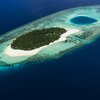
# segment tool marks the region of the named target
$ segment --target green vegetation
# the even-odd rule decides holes
[[[38,30],[33,30],[33,31],[23,35],[17,38],[12,42],[11,46],[13,49],[28,50],[32,50],[38,48],[42,46],[47,45],[52,42],[60,38],[60,35],[66,32],[67,31],[63,28],[57,28],[59,27],[55,28],[50,28]]]

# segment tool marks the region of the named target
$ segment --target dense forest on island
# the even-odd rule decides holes
[[[47,45],[52,42],[53,42],[61,37],[59,36],[67,31],[65,30],[67,29],[57,27],[55,28],[54,27],[50,28],[42,29],[38,30],[34,30],[31,32],[25,34],[17,38],[12,42],[11,46],[13,49],[28,50],[32,50],[38,48],[42,46]]]

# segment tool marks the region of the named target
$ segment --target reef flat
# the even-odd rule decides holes
[[[56,13],[45,17],[32,22],[16,29],[4,34],[0,38],[0,65],[2,66],[15,64],[23,62],[36,61],[43,60],[60,57],[61,56],[64,54],[65,54],[71,50],[73,50],[78,47],[80,47],[86,44],[88,44],[92,42],[98,37],[99,37],[100,23],[100,7],[99,5],[97,6],[88,6],[80,7],[69,9],[62,11]],[[9,45],[11,45],[15,39],[19,38],[21,36],[36,30],[41,30],[49,28],[55,28],[57,27],[62,28],[67,30],[66,34],[62,33],[61,37],[61,41],[57,41],[51,44],[46,46],[45,48],[39,49],[39,50],[34,56],[34,51],[31,52],[33,53],[28,52],[24,52],[24,54],[22,50],[23,55],[22,56],[11,56],[13,53],[17,55],[18,55],[19,51],[11,51],[8,53]],[[25,53],[28,55],[24,55]],[[21,45],[22,47],[24,46],[22,45]],[[52,42],[51,40],[50,42]],[[59,32],[58,33],[59,35]],[[57,38],[59,40],[60,38],[59,39]]]

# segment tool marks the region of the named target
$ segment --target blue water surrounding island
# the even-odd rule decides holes
[[[49,61],[45,61],[37,62],[16,64],[15,66],[11,65],[6,67],[0,67],[0,100],[93,100],[99,100],[100,98],[100,58],[100,39],[99,37],[93,42],[88,44],[65,55],[64,55],[58,59],[53,60]],[[50,14],[63,10],[75,7],[79,7],[91,5],[99,5],[100,1],[98,0],[61,0],[29,0],[1,0],[0,3],[0,34],[2,35],[7,32],[12,30],[39,18],[41,18]],[[76,24],[78,23],[74,23],[76,26],[80,24],[82,25],[79,27],[83,27],[83,25],[82,24],[85,24],[88,30],[87,24],[91,22],[91,24],[96,24],[94,23],[98,20],[93,18],[95,16],[90,16],[88,22],[82,23],[84,22]],[[89,18],[87,17],[82,18],[81,16],[82,19],[86,18],[85,20]],[[99,19],[99,18],[96,14],[95,17]],[[76,18],[73,16],[71,16],[71,18]],[[100,9],[97,11],[100,12]]]

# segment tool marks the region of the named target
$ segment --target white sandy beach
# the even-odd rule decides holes
[[[43,46],[33,50],[28,51],[22,50],[16,50],[11,48],[11,45],[8,46],[5,50],[5,54],[9,55],[7,56],[15,57],[28,56],[36,55],[36,54],[48,46],[58,42],[65,41],[67,36],[68,36],[75,33],[79,32],[79,30],[77,29],[69,29],[71,30],[67,30],[67,32],[61,35],[59,39],[53,42],[48,45]]]

